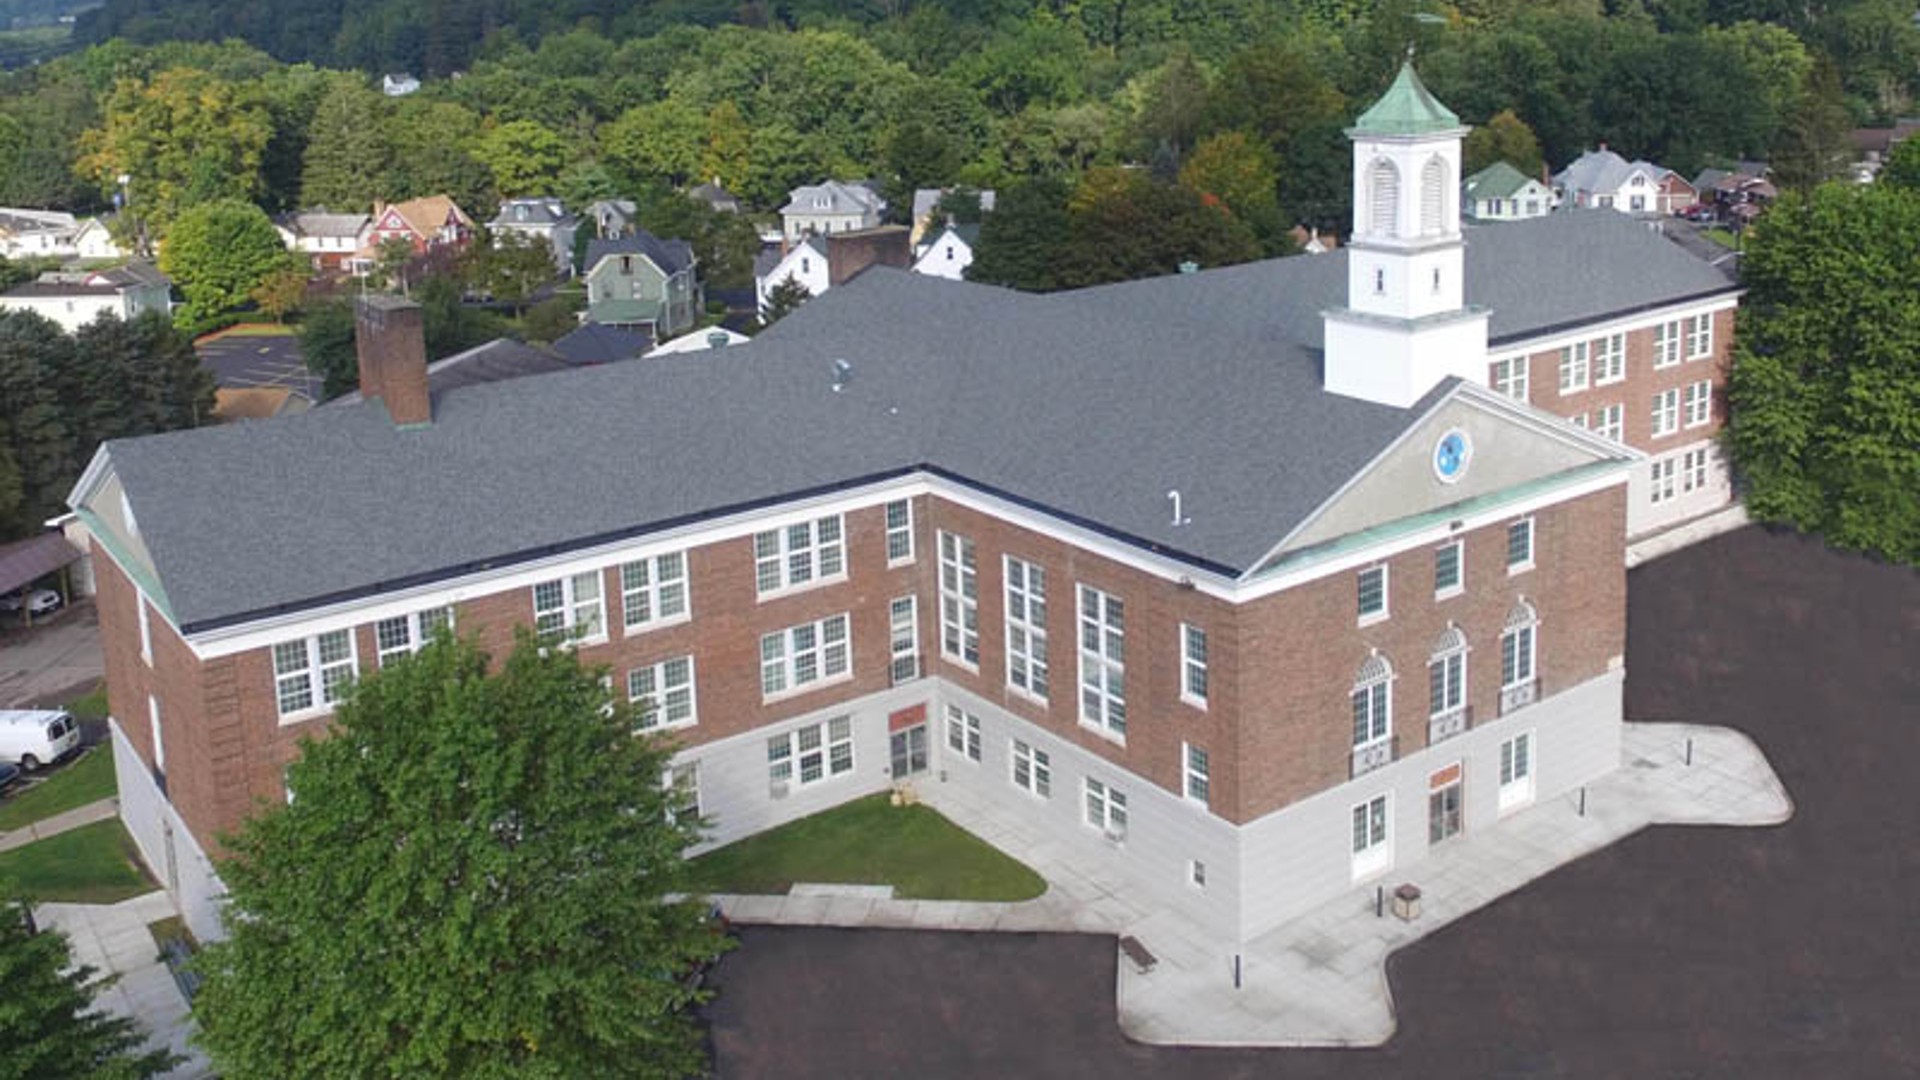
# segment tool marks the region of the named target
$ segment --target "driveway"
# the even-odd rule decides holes
[[[103,662],[100,649],[96,610],[91,600],[81,600],[52,616],[38,620],[31,629],[10,625],[0,632],[0,708],[19,708],[57,705],[88,691],[103,677]]]
[[[1396,954],[1389,961],[1400,1031],[1380,1049],[1340,1051],[1239,1051],[1144,1047],[1122,1037],[1115,1018],[1115,952],[1111,937],[751,927],[713,975],[720,994],[709,1010],[717,1070],[724,1077],[1044,1076],[1059,1077],[1868,1077],[1920,1075],[1920,1026],[1913,1023],[1920,938],[1911,928],[1920,869],[1911,779],[1920,769],[1920,573],[1826,550],[1819,542],[1750,527],[1645,564],[1630,573],[1627,707],[1630,718],[1723,724],[1747,732],[1763,749],[1797,804],[1793,819],[1776,828],[1654,827],[1567,866]]]
[[[218,386],[225,388],[276,386],[289,387],[316,402],[320,401],[321,381],[306,368],[297,337],[291,335],[275,336],[251,336],[235,334],[201,341],[196,346],[202,365],[212,372]]]

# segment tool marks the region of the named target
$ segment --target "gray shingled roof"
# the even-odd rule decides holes
[[[496,339],[430,363],[428,369],[428,387],[430,396],[436,399],[444,392],[477,384],[504,381],[563,370],[571,366],[565,359],[543,349],[509,338]],[[359,390],[354,390],[326,402],[327,407],[355,406],[363,402]]]
[[[690,243],[681,239],[662,240],[645,229],[637,228],[632,235],[613,238],[597,238],[589,241],[583,268],[589,272],[604,258],[615,255],[630,254],[645,255],[669,277],[691,266],[694,258]]]
[[[553,342],[551,348],[571,364],[594,364],[615,362],[639,357],[655,344],[651,335],[620,327],[611,326],[589,321]]]
[[[500,565],[925,467],[1205,568],[1243,572],[1377,454],[1421,413],[1325,394],[1320,383],[1321,312],[1343,302],[1344,251],[1039,297],[879,268],[817,298],[745,346],[580,369],[439,394],[431,426],[399,431],[378,403],[324,409],[271,421],[114,441],[108,445],[177,619],[190,631]],[[1495,335],[1536,331],[1557,322],[1735,287],[1712,269],[1620,214],[1570,214],[1469,231],[1471,301],[1493,306]],[[1165,492],[1179,488],[1192,524],[1172,529]],[[831,391],[834,360],[854,365],[847,391]]]

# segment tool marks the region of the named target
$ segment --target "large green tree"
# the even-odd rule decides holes
[[[80,469],[71,431],[63,410],[55,373],[73,361],[74,342],[57,324],[34,312],[0,310],[0,444],[10,458],[22,493],[13,521],[3,523],[13,535],[22,535],[59,510]]]
[[[367,211],[376,199],[390,197],[383,187],[391,156],[386,137],[385,99],[356,76],[333,76],[318,103],[308,129],[300,179],[301,203],[309,207],[323,206],[338,212]]]
[[[703,1069],[701,1038],[688,1009],[702,996],[684,976],[725,947],[698,902],[668,899],[685,881],[683,851],[698,835],[686,792],[663,786],[669,748],[652,736],[635,735],[635,716],[571,650],[543,648],[525,632],[495,673],[474,644],[445,638],[361,681],[337,712],[329,738],[308,741],[287,774],[292,801],[252,817],[236,836],[221,870],[230,890],[228,938],[201,954],[206,980],[196,1004],[204,1044],[226,1077],[495,1078],[686,1077]]]
[[[548,196],[555,190],[561,173],[570,159],[566,141],[553,131],[532,120],[519,120],[502,124],[484,133],[474,143],[473,154],[492,174],[496,190],[502,197]]]
[[[355,346],[355,315],[350,302],[337,300],[312,306],[303,314],[298,333],[302,356],[309,371],[321,379],[323,398],[330,399],[358,388],[358,370]]]
[[[1871,551],[1909,563],[1920,563],[1920,297],[1912,286],[1912,253],[1920,248],[1920,194],[1892,183],[1863,187],[1831,182],[1807,196],[1789,193],[1749,230],[1742,278],[1748,288],[1730,381],[1731,413],[1730,444],[1749,508],[1756,517],[1822,533],[1835,545]]]
[[[103,125],[80,134],[81,157],[75,166],[104,193],[115,192],[125,176],[131,210],[160,235],[183,209],[196,203],[225,198],[249,199],[263,190],[262,159],[273,130],[266,108],[248,91],[207,72],[191,68],[175,68],[161,72],[148,81],[125,77],[117,81],[102,108]]]
[[[1061,287],[1060,263],[1068,238],[1070,224],[1066,209],[1067,190],[1064,184],[1050,178],[1021,182],[999,192],[994,213],[984,216],[974,259],[966,271],[967,279],[1029,291],[1045,291]]]
[[[145,1050],[146,1035],[133,1019],[111,1015],[95,1007],[95,969],[74,965],[65,935],[54,931],[31,932],[23,903],[11,898],[0,902],[0,1014],[0,1080],[142,1080],[165,1072],[180,1060],[164,1048]]]
[[[181,212],[170,231],[160,256],[159,267],[173,277],[187,301],[176,315],[183,325],[193,325],[249,304],[252,292],[271,276],[289,267],[296,257],[290,254],[270,219],[259,207],[241,200],[227,199],[197,204]]]

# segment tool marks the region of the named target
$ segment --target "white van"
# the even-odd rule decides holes
[[[0,761],[19,763],[23,771],[30,771],[59,759],[78,749],[81,741],[80,726],[68,712],[56,710],[0,710]]]

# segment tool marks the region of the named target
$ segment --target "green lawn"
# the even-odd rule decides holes
[[[66,902],[110,904],[152,891],[155,887],[137,867],[134,844],[117,818],[89,825],[0,854],[0,880],[17,889],[34,902]]]
[[[109,713],[106,683],[102,682],[94,689],[86,694],[72,700],[65,705],[66,709],[79,719],[105,719]]]
[[[297,332],[296,328],[285,324],[275,323],[251,323],[243,322],[231,325],[220,332],[222,336],[243,337],[280,337],[295,336]]]
[[[111,751],[106,745],[101,745],[87,751],[29,789],[0,798],[0,832],[10,831],[51,816],[117,794],[117,787]]]
[[[831,809],[734,843],[690,860],[694,890],[712,893],[780,894],[796,882],[890,884],[900,898],[981,901],[1020,901],[1040,896],[1046,882],[1029,868],[954,825],[926,806],[892,807],[885,792]]]
[[[1730,231],[1724,228],[1715,227],[1702,230],[1700,235],[1724,247],[1736,250],[1740,248],[1740,238]]]

